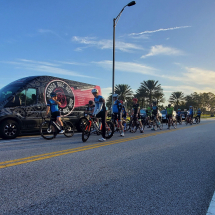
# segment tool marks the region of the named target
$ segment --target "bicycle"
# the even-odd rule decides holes
[[[131,133],[134,133],[139,129],[142,134],[143,132],[140,126],[140,123],[136,118],[135,122],[132,116],[130,117],[132,118],[129,123],[129,128]]]
[[[158,127],[161,131],[163,129],[163,125],[162,120],[158,119],[157,118],[156,116],[152,116],[151,125],[153,128],[151,129],[156,131]]]
[[[182,125],[182,117],[180,116],[176,116],[177,118],[177,123],[180,125]]]
[[[82,132],[82,141],[85,142],[86,142],[91,134],[95,134],[100,135],[102,134],[102,124],[100,127],[95,121],[95,117],[90,114],[87,115],[85,122],[85,128]],[[106,124],[106,132],[105,137],[106,139],[110,139],[113,135],[114,131],[114,126],[112,122],[111,121],[107,121]],[[95,130],[92,130],[93,129]]]
[[[193,120],[188,114],[185,120],[185,122],[186,126],[189,122],[191,126],[193,124]]]
[[[174,117],[174,120],[173,118],[169,119],[169,117],[167,123],[168,121],[167,125],[168,123],[168,129],[171,129],[171,125],[175,130],[177,127],[177,121]],[[169,121],[169,120],[171,120],[170,124]]]
[[[200,123],[198,114],[197,116],[194,117],[193,122],[193,123],[198,124]]]
[[[50,139],[56,138],[56,137],[58,133],[61,129],[59,124],[57,123],[50,117],[50,120],[46,120],[46,118],[42,117],[42,122],[40,126],[40,134],[43,138],[47,140],[52,140]],[[74,127],[73,123],[68,121],[66,122],[62,120],[63,124],[63,130],[66,132],[62,133],[67,137],[72,137],[74,134]]]

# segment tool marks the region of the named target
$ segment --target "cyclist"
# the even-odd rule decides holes
[[[178,109],[177,116],[177,121],[180,122],[182,121],[181,110],[182,109]]]
[[[107,140],[105,138],[106,128],[106,111],[105,102],[104,98],[100,95],[99,94],[97,89],[94,89],[93,88],[92,93],[94,96],[95,107],[94,110],[93,115],[98,118],[101,118],[102,120],[102,138],[98,140],[102,142]]]
[[[197,112],[197,117],[199,118],[199,122],[200,122],[201,112],[200,107]]]
[[[120,102],[122,105],[122,113],[123,123],[122,123],[125,131],[126,125],[126,118],[127,114],[125,106],[124,107],[123,102],[121,99]]]
[[[91,113],[91,115],[94,111],[95,106],[93,101],[91,100],[90,100],[86,109],[87,114],[88,113]]]
[[[191,119],[192,121],[193,119],[193,106],[190,106],[189,110],[188,113],[189,111],[189,116]]]
[[[152,112],[152,121],[156,116],[157,121],[160,121],[158,119],[158,108],[155,101],[154,103],[153,101]],[[154,128],[150,129],[153,130],[154,130]],[[160,123],[161,122],[159,122],[159,123]]]
[[[140,108],[138,102],[137,104],[138,99],[137,98],[133,98],[133,103],[134,101],[133,107],[131,111],[131,116],[135,123],[136,125],[138,120],[141,128],[140,131],[142,134],[144,131],[143,132],[143,127],[140,116]],[[132,133],[133,131],[133,127],[131,131]]]
[[[124,130],[122,124],[122,105],[118,99],[118,94],[113,94],[113,99],[114,103],[113,108],[113,120],[116,121],[118,120],[118,122],[121,132],[120,131],[120,136],[123,136],[124,138]]]
[[[152,104],[148,106],[146,110],[147,119],[148,123],[148,128],[151,128],[151,123],[150,123],[152,111]]]
[[[167,108],[167,112],[168,122],[168,128],[166,129],[170,129],[170,124],[172,124],[172,117],[174,109],[173,106],[172,108],[170,103]]]
[[[58,106],[58,105],[62,105],[61,104],[58,100],[57,102],[57,94],[54,92],[53,92],[49,95],[51,96],[51,100],[50,98],[47,102],[46,117],[48,114],[50,110],[51,112],[51,118],[59,124],[61,128],[61,131],[58,133],[62,133],[61,134],[65,132],[63,129],[63,122],[61,121],[60,112]]]

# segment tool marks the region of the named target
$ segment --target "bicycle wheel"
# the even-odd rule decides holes
[[[55,127],[51,122],[51,124],[49,127],[49,122],[45,121],[40,125],[40,134],[44,139],[49,140],[54,139],[52,138],[56,137],[55,129],[56,130],[58,129],[56,128]]]
[[[74,134],[74,126],[72,122],[63,122],[65,132],[64,133],[65,136],[68,137],[72,137]]]
[[[108,121],[106,123],[106,130],[105,137],[106,139],[110,139],[113,135],[114,131],[114,126],[112,122]]]
[[[126,121],[126,126],[124,126],[124,131],[128,131],[130,128],[130,121]]]
[[[86,124],[88,121],[88,119],[86,117],[82,117],[80,120],[80,122],[79,126],[82,132],[85,128]]]
[[[85,142],[87,141],[90,135],[90,130],[91,130],[89,126],[90,125],[89,122],[90,121],[88,121],[85,126],[85,128],[82,132],[82,141]]]
[[[153,124],[153,128],[156,132],[157,128],[157,123],[155,121]]]
[[[162,122],[158,122],[160,123],[158,126],[161,131],[163,128],[163,123]]]
[[[197,117],[195,118],[196,124],[199,124],[199,118]]]

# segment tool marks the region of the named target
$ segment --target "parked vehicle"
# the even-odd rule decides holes
[[[187,111],[181,111],[182,119],[182,120],[186,120],[185,119],[187,115]]]
[[[162,110],[161,112],[162,116],[162,120],[163,122],[167,122],[167,111],[166,110]],[[172,119],[173,118],[175,120],[177,115],[176,111],[173,111]]]
[[[101,90],[99,86],[92,85],[60,78],[49,76],[32,76],[20,79],[13,82],[0,89],[0,137],[7,139],[11,139],[17,137],[19,134],[39,131],[39,127],[42,122],[42,116],[44,116],[46,112],[46,106],[47,102],[50,98],[50,93],[54,91],[57,95],[58,99],[61,103],[59,107],[61,114],[65,121],[69,120],[76,126],[77,130],[81,131],[80,126],[80,119],[83,115],[86,108],[87,103],[94,98],[91,92],[92,88],[97,88],[101,94]]]

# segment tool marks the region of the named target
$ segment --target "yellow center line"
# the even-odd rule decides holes
[[[144,135],[140,135],[132,137],[116,140],[100,143],[88,145],[89,146],[84,146],[70,149],[48,153],[32,156],[18,159],[1,162],[0,163],[0,169],[8,167],[32,162],[46,159],[64,155],[70,154],[78,152],[84,151],[101,147],[110,145],[139,139],[157,135],[175,131],[177,130],[175,129],[171,130],[161,131],[154,133],[152,133]],[[188,128],[187,126],[185,127],[176,129],[178,130],[182,130]],[[191,127],[190,128],[201,125],[199,124],[198,125],[194,125]],[[209,123],[203,123],[205,124],[201,124],[202,125],[207,124]],[[208,122],[211,123],[213,122]]]

